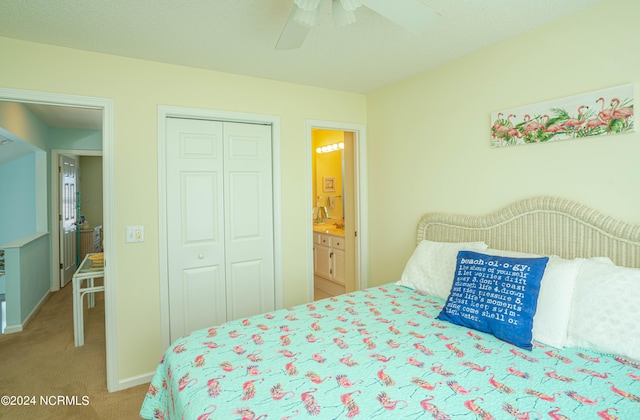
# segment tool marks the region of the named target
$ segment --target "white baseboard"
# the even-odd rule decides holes
[[[5,327],[4,334],[8,334],[15,333],[23,331],[31,319],[46,301],[50,297],[51,291],[48,291],[29,314],[25,318],[21,324],[13,325],[8,325]]]
[[[23,328],[22,324],[17,324],[19,325],[7,325],[4,330],[4,334],[8,334],[20,332],[24,329]]]
[[[144,384],[148,384],[150,383],[155,372],[149,372],[144,374],[131,377],[118,381],[118,389],[114,391],[119,391],[136,386]]]

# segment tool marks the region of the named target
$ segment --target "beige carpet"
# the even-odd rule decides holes
[[[59,292],[54,292],[25,329],[20,333],[0,335],[0,396],[16,396],[16,401],[27,396],[30,403],[35,396],[35,405],[25,406],[12,406],[0,405],[0,419],[136,419],[147,389],[147,384],[109,394],[106,388],[106,371],[104,315],[104,293],[96,293],[96,307],[88,310],[85,302],[85,346],[74,348],[72,300],[71,283]]]

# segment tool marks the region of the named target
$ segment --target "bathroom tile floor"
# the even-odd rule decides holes
[[[314,288],[314,300],[318,300],[330,297],[331,295],[317,288]]]

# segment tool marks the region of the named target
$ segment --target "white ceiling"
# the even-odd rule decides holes
[[[441,16],[429,29],[419,34],[412,34],[365,7],[356,10],[356,24],[335,28],[330,15],[329,1],[325,0],[316,27],[312,28],[302,47],[295,50],[276,50],[275,46],[293,5],[292,0],[29,0],[0,0],[0,36],[85,50],[333,89],[365,94],[568,15],[597,3],[602,0],[420,0]],[[29,105],[30,110],[51,127],[101,129],[101,111],[43,105]],[[4,145],[0,152],[0,164],[29,152],[31,146],[18,140]]]
[[[293,0],[32,0],[26,1],[0,0],[0,36],[124,56],[360,93],[367,93],[565,16],[597,3],[602,0],[421,0],[442,17],[423,33],[415,36],[363,6],[356,10],[356,23],[342,27],[335,27],[329,14],[329,7],[324,7],[317,23],[300,49],[279,51],[274,48],[293,5]]]
[[[82,108],[63,106],[59,106],[29,103],[24,105],[38,118],[48,127],[59,128],[88,129],[86,130],[101,130],[103,117],[102,110],[98,109]],[[36,149],[35,147],[4,129],[0,126],[0,165],[19,158],[32,154]]]
[[[98,109],[72,107],[66,106],[55,106],[39,104],[25,104],[25,106],[49,127],[60,128],[68,128],[94,130],[98,130],[102,129],[102,110]]]

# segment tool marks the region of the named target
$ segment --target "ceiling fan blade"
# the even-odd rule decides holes
[[[362,0],[362,4],[370,9],[411,32],[415,34],[419,33],[426,29],[432,23],[441,16],[419,0]]]
[[[276,50],[281,50],[294,49],[298,48],[302,45],[308,34],[310,27],[301,24],[294,19],[297,7],[295,4],[282,31],[279,39],[276,45]]]

